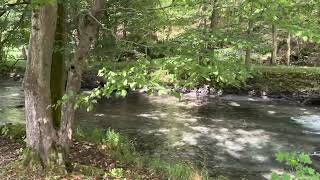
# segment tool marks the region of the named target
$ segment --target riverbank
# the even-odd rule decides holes
[[[169,163],[150,157],[143,156],[136,151],[131,141],[113,130],[100,130],[96,129],[90,133],[77,130],[71,149],[69,156],[72,166],[68,168],[68,172],[54,170],[45,171],[38,167],[25,167],[23,164],[23,150],[25,146],[23,139],[25,135],[23,125],[9,125],[0,126],[0,179],[42,179],[54,177],[56,179],[148,179],[152,180],[161,179],[174,179],[178,180],[191,179],[195,180],[202,179],[208,179],[206,171],[198,171],[189,164],[181,162]]]
[[[278,99],[280,98],[308,105],[320,105],[320,67],[312,67],[280,66],[252,66],[252,78],[248,79],[246,83],[240,88],[229,87],[225,89],[225,92],[229,94],[246,94],[252,96],[265,96]]]

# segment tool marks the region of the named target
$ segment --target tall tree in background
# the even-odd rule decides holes
[[[278,49],[277,34],[277,30],[275,25],[272,25],[272,51],[271,60],[271,64],[274,65],[277,63],[277,53]]]
[[[289,31],[287,39],[287,48],[286,59],[286,63],[289,67],[290,64],[291,54],[291,34]]]

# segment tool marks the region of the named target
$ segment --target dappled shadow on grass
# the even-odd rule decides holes
[[[64,173],[54,169],[44,170],[40,167],[25,167],[21,160],[21,156],[18,152],[23,146],[4,137],[0,136],[0,179],[53,179],[51,178],[60,179],[109,179],[115,179],[114,174],[110,173],[116,169],[121,170],[121,177],[129,179],[160,179],[158,175],[140,167],[125,165],[110,156],[107,149],[102,149],[96,144],[83,141],[75,141],[72,147],[69,155],[72,165],[71,173]]]

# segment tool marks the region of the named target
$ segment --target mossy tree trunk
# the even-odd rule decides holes
[[[52,2],[33,9],[32,16],[32,26],[25,79],[24,83],[26,115],[27,146],[30,151],[28,155],[34,160],[39,160],[43,167],[50,167],[52,164],[60,166],[65,165],[72,139],[72,131],[75,112],[74,108],[77,96],[72,96],[60,107],[52,108],[61,98],[65,92],[74,92],[75,95],[79,92],[80,88],[82,69],[86,58],[93,42],[97,35],[98,31],[100,25],[98,21],[103,14],[104,0],[93,0],[90,13],[84,15],[79,24],[79,33],[78,37],[79,41],[75,54],[74,59],[69,69],[66,88],[65,87],[65,63],[64,59],[65,31],[65,21],[64,8],[62,3]],[[31,162],[30,158],[26,158]]]
[[[57,4],[53,2],[52,3],[33,9],[31,18],[32,26],[30,39],[28,60],[27,64],[24,84],[25,98],[26,126],[26,135],[27,147],[31,149],[33,154],[38,156],[43,166],[47,166],[50,162],[49,160],[51,150],[58,139],[56,132],[54,128],[51,108],[51,98],[50,85],[52,57],[53,52],[57,15]]]

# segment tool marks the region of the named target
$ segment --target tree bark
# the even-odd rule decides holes
[[[4,47],[0,46],[0,63],[3,62],[4,62]]]
[[[62,3],[58,3],[58,15],[55,36],[55,46],[52,58],[51,77],[50,85],[51,93],[51,100],[53,105],[57,104],[58,101],[61,100],[63,95],[64,95],[65,85],[66,76],[65,63],[65,33],[66,35],[65,28],[65,9],[63,4]],[[53,117],[53,122],[55,129],[59,129],[60,128],[61,116],[61,106],[54,106],[56,107],[52,109]]]
[[[57,5],[53,2],[51,3],[32,10],[32,25],[29,48],[29,52],[24,84],[25,100],[26,126],[26,139],[27,147],[31,149],[32,152],[38,156],[43,166],[47,166],[49,163],[49,153],[57,141],[57,136],[54,129],[52,121],[51,103],[50,80],[50,75],[54,42],[57,14]]]
[[[251,63],[251,44],[249,45],[247,45],[245,55],[245,63],[246,65],[250,65]],[[252,27],[253,25],[252,20],[249,20],[248,22],[247,37],[248,41],[251,37],[252,33]]]
[[[286,63],[289,67],[290,63],[291,53],[291,33],[288,33],[287,44],[287,48],[286,61],[287,59]]]
[[[92,44],[98,32],[100,24],[99,24],[98,20],[102,18],[104,13],[103,14],[104,4],[104,0],[94,0],[89,14],[80,19],[78,31],[78,36],[79,42],[76,49],[73,61],[69,69],[67,81],[66,93],[72,94],[67,102],[63,104],[62,108],[61,125],[61,130],[59,133],[60,140],[60,144],[64,145],[64,150],[67,154],[69,151],[69,146],[72,141],[72,132],[74,121],[75,110],[76,96],[79,93],[81,84],[81,77],[84,65]]]
[[[215,31],[217,27],[218,23],[219,14],[218,9],[218,0],[214,0],[213,2],[213,6],[211,15],[210,20],[210,27],[211,31]]]
[[[37,156],[34,158],[39,158],[43,167],[53,164],[56,165],[65,165],[65,161],[72,141],[72,133],[75,111],[76,95],[80,89],[82,71],[86,58],[97,35],[100,24],[98,20],[103,16],[104,0],[93,0],[91,11],[83,17],[79,23],[79,40],[72,64],[69,69],[66,88],[64,82],[64,42],[65,44],[64,13],[63,4],[52,3],[45,5],[33,10],[32,17],[32,28],[30,40],[27,65],[24,85],[25,93],[26,120],[27,138],[27,145],[31,153],[29,156]],[[61,99],[64,90],[67,92],[73,92],[73,95],[62,105],[61,110],[54,110],[51,106]]]
[[[271,65],[275,65],[277,62],[277,53],[278,47],[276,46],[278,46],[277,42],[278,44],[277,39],[277,30],[275,25],[272,25],[272,52],[271,61]]]

